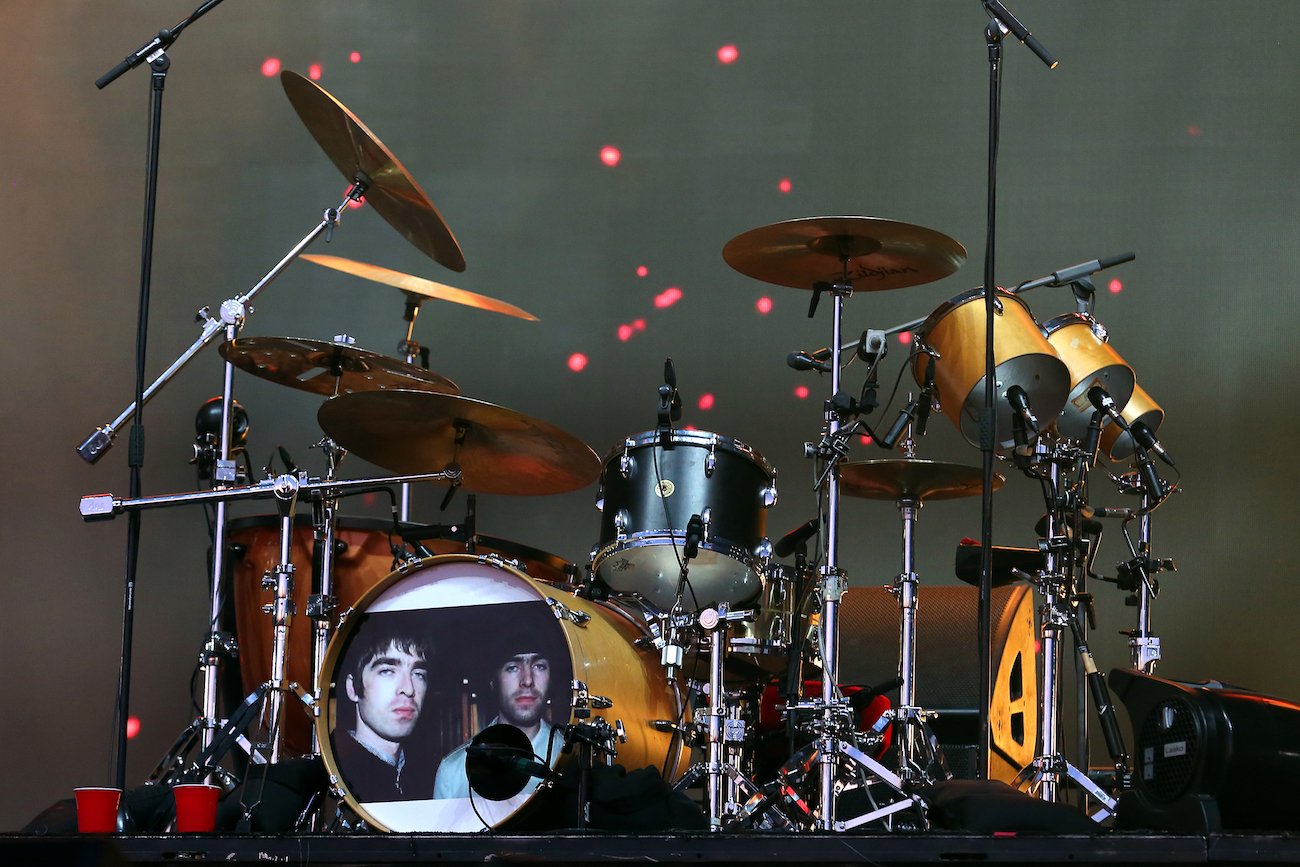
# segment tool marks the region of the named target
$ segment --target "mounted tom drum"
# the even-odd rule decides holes
[[[671,608],[677,598],[688,531],[698,529],[698,555],[688,563],[689,588],[682,588],[682,598],[688,607],[745,602],[756,597],[762,588],[761,567],[771,545],[765,537],[767,509],[776,503],[775,471],[759,453],[741,441],[715,433],[692,430],[649,431],[628,438],[606,458],[602,479],[601,536],[592,563],[594,574],[615,592],[636,593],[663,610]]]

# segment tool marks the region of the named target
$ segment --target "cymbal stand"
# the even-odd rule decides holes
[[[324,670],[324,661],[333,625],[333,617],[337,607],[337,598],[334,594],[334,582],[338,499],[324,494],[313,501],[313,594],[309,596],[306,614],[313,621],[312,695],[317,704],[324,699],[320,676]],[[328,461],[325,482],[333,482],[338,464],[347,452],[328,437],[324,437],[317,444]],[[316,727],[312,725],[311,740],[311,755],[320,755],[320,746]]]
[[[933,782],[929,770],[937,760],[926,730],[928,720],[937,715],[916,705],[916,634],[919,580],[915,568],[915,526],[923,501],[919,498],[901,498],[896,504],[902,519],[902,571],[889,589],[898,599],[900,610],[900,645],[899,676],[901,681],[899,706],[886,711],[887,717],[900,725],[896,726],[899,776],[906,784],[922,784]],[[904,457],[914,458],[914,443],[910,436],[903,441]]]
[[[1069,762],[1060,749],[1060,642],[1063,630],[1077,625],[1070,609],[1072,554],[1073,543],[1065,533],[1065,513],[1069,499],[1062,487],[1062,465],[1075,459],[1072,448],[1064,443],[1047,444],[1047,436],[1040,436],[1034,445],[1035,455],[1047,464],[1047,489],[1050,493],[1043,543],[1039,544],[1044,552],[1044,569],[1036,576],[1030,576],[1044,598],[1040,611],[1040,628],[1042,655],[1042,690],[1041,751],[1015,778],[1013,785],[1050,802],[1058,802],[1060,785],[1068,780],[1102,804],[1103,808],[1091,817],[1100,822],[1114,812],[1116,800],[1092,782],[1086,773]],[[1080,652],[1091,662],[1087,646],[1080,641]],[[1098,707],[1099,711],[1109,710],[1113,717],[1113,708]],[[1081,639],[1081,632],[1075,631],[1076,640]]]
[[[421,296],[415,293],[404,291],[406,298],[404,316],[407,326],[405,337],[398,343],[398,350],[407,364],[420,366],[427,370],[429,365],[429,354],[428,347],[423,347],[415,341],[413,335],[415,324],[421,305]],[[408,483],[400,486],[399,501],[399,521],[406,522],[410,520],[411,500],[411,488]]]
[[[76,449],[84,460],[93,464],[112,446],[116,431],[141,407],[207,345],[222,335],[227,342],[235,339],[247,316],[253,309],[250,302],[322,234],[332,233],[348,203],[361,199],[369,185],[369,179],[359,176],[350,187],[339,206],[326,209],[320,222],[247,292],[220,305],[219,317],[213,317],[207,307],[201,308],[195,319],[202,324],[201,335],[163,373],[111,422],[99,427]],[[226,500],[217,497],[210,582],[209,631],[199,658],[203,684],[199,737],[204,748],[210,746],[219,723],[218,705],[220,657],[235,654],[234,638],[219,631],[220,616],[224,606],[224,581],[226,566]],[[226,490],[235,484],[237,469],[231,453],[231,435],[233,396],[233,364],[227,361],[223,364],[222,419],[219,437],[219,457],[213,473],[214,491]],[[143,500],[137,491],[132,491],[132,500]]]
[[[788,705],[786,712],[811,711],[814,717],[807,727],[814,735],[814,743],[794,757],[787,767],[818,767],[818,810],[814,820],[818,830],[845,831],[913,807],[924,809],[920,799],[905,792],[902,780],[855,745],[857,733],[855,715],[838,686],[839,646],[839,606],[847,585],[846,575],[839,567],[838,552],[839,536],[840,462],[846,457],[853,426],[846,429],[838,407],[841,382],[843,303],[854,290],[847,273],[848,255],[841,255],[842,279],[832,284],[816,284],[808,316],[814,315],[821,292],[832,295],[831,400],[826,401],[824,435],[818,445],[805,445],[805,453],[826,462],[816,487],[826,489],[825,554],[817,590],[821,605],[817,639],[822,672],[822,694],[810,701]],[[846,763],[857,766],[863,782],[883,783],[897,800],[846,821],[837,818],[836,807],[841,784],[840,769]]]

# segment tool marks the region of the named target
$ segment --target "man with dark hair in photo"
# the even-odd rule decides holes
[[[506,651],[496,658],[501,660],[492,671],[488,689],[497,707],[497,714],[487,725],[506,723],[520,729],[529,740],[537,761],[553,766],[563,745],[563,734],[547,720],[548,698],[553,670],[552,657],[555,652],[540,630],[524,630],[511,639],[511,646],[519,652]],[[467,742],[456,748],[442,760],[437,770],[433,798],[438,799],[465,798],[470,796],[466,767]],[[536,787],[540,781],[534,777],[529,783],[528,792]]]
[[[408,753],[405,743],[417,726],[428,687],[429,663],[433,654],[432,639],[422,631],[382,614],[368,618],[345,653],[343,681],[336,686],[336,701],[350,700],[356,710],[354,728],[341,732],[336,728],[332,736],[339,770],[350,793],[361,802],[423,799],[429,796],[429,778],[427,765]]]

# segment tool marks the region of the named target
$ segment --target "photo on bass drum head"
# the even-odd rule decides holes
[[[382,830],[402,832],[477,832],[504,823],[536,796],[541,779],[518,770],[519,762],[534,762],[537,774],[558,762],[570,713],[573,667],[565,634],[540,585],[509,566],[461,555],[434,557],[385,578],[360,600],[341,626],[327,654],[328,702],[318,726],[325,762],[347,801],[365,821]],[[483,775],[472,794],[466,768],[467,748],[478,733],[500,723],[516,727],[521,737],[509,739],[519,748],[507,754],[488,750],[485,768],[477,751],[469,769]],[[484,791],[500,796],[504,785],[513,795],[502,800],[488,800]],[[530,743],[533,755],[524,755],[524,743]]]

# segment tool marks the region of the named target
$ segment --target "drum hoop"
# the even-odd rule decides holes
[[[391,829],[375,818],[350,791],[337,764],[330,738],[334,715],[331,711],[329,689],[324,679],[333,675],[340,661],[343,647],[356,629],[354,612],[365,612],[371,602],[397,582],[433,565],[455,562],[474,562],[501,568],[523,579],[536,591],[533,581],[527,574],[493,555],[474,555],[462,553],[436,555],[404,563],[364,592],[353,606],[343,613],[330,641],[317,678],[316,689],[320,696],[319,712],[315,721],[315,729],[323,763],[331,783],[343,792],[345,802],[375,828],[390,834]],[[565,632],[565,642],[571,657],[574,651]],[[548,604],[546,595],[539,592],[539,603]]]
[[[669,547],[666,543],[658,540],[671,539],[684,546],[685,535],[666,531],[643,531],[608,544],[600,549],[593,558],[592,565],[593,571],[597,570],[600,564],[606,557],[623,550],[653,547]],[[756,562],[760,559],[746,548],[716,536],[714,541],[700,541],[700,548],[722,555],[743,565],[761,579],[765,577],[764,573],[756,567]],[[733,552],[742,555],[735,557]]]
[[[698,430],[674,429],[669,432],[669,441],[675,444],[706,447],[715,446],[724,450],[738,454],[751,460],[771,479],[775,478],[775,470],[762,454],[746,443],[733,437],[713,432]],[[622,454],[627,449],[640,448],[658,443],[660,439],[660,432],[656,430],[638,433],[628,437],[621,443],[610,449],[604,461],[605,465]]]
[[[543,591],[553,587],[504,561],[496,554],[451,553],[436,555],[404,563],[364,592],[353,606],[342,614],[323,658],[321,671],[316,673],[316,690],[320,696],[318,711],[314,725],[322,759],[330,782],[343,793],[343,801],[375,828],[388,834],[393,831],[366,810],[348,787],[338,766],[330,738],[334,715],[331,709],[331,698],[325,678],[331,677],[340,663],[343,647],[356,629],[354,612],[365,612],[374,599],[401,580],[439,563],[472,562],[500,568],[522,579],[538,596],[538,601],[554,611],[555,595]],[[615,613],[644,634],[649,634],[648,626],[617,606],[588,599],[591,604]],[[566,626],[565,618],[556,616],[571,662],[578,657]],[[674,766],[680,764],[683,747],[680,740],[674,739]],[[532,801],[531,797],[500,823],[507,822]],[[675,711],[681,714],[683,698],[678,690]]]
[[[966,291],[944,302],[930,314],[916,331],[923,338],[949,313],[966,303],[978,298],[983,298],[985,294],[983,286]],[[1017,294],[998,286],[994,297],[1000,300],[1012,300],[1019,304],[1032,319],[1032,313],[1026,301]]]
[[[1109,341],[1096,335],[1095,325],[1097,320],[1084,314],[1076,312],[1069,312],[1052,318],[1043,323],[1042,328],[1045,335],[1050,335],[1072,324],[1079,324],[1087,326],[1092,333],[1096,336],[1099,342],[1104,343]]]

